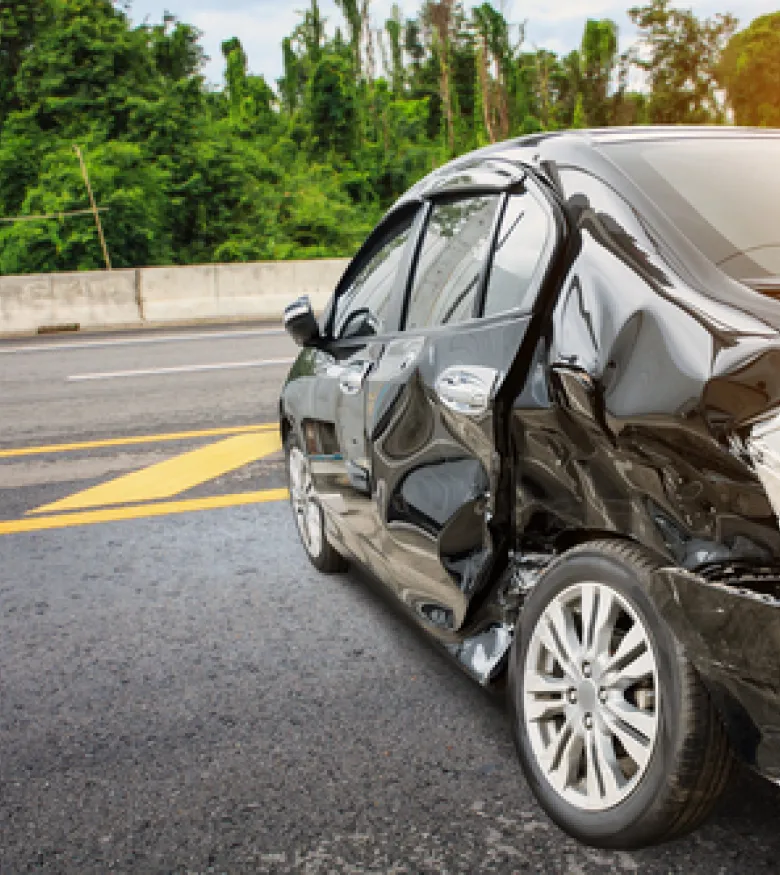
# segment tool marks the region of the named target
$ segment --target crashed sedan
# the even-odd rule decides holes
[[[286,308],[286,328],[302,347],[279,405],[294,519],[308,558],[322,572],[341,570],[352,559],[385,583],[414,618],[479,684],[506,688],[517,751],[529,785],[551,818],[572,836],[593,846],[632,849],[675,838],[699,826],[720,796],[736,757],[780,782],[780,271],[780,133],[736,128],[646,128],[542,134],[488,147],[443,167],[415,186],[390,210],[351,263],[319,321],[305,297]]]

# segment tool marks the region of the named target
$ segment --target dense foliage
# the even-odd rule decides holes
[[[759,17],[747,28],[733,37],[724,51],[719,68],[719,78],[727,90],[734,110],[735,119],[738,124],[780,127],[780,12]]]
[[[490,142],[544,129],[637,123],[724,121],[724,108],[715,97],[718,81],[732,93],[738,120],[777,125],[779,116],[777,15],[760,19],[723,50],[737,23],[728,15],[702,21],[659,0],[629,11],[647,46],[642,56],[618,53],[618,31],[611,20],[586,21],[580,49],[562,56],[524,44],[523,26],[512,25],[487,2],[467,12],[461,0],[425,1],[416,17],[403,20],[397,9],[380,30],[372,22],[370,0],[338,0],[344,22],[325,24],[316,0],[311,0],[294,32],[281,45],[285,71],[275,88],[249,71],[239,39],[224,42],[225,84],[221,91],[208,87],[201,74],[204,59],[197,30],[168,16],[160,23],[133,27],[124,11],[109,0],[4,0],[0,8],[0,219],[46,215],[55,219],[0,222],[0,273],[99,268],[104,262],[91,215],[61,216],[89,205],[74,144],[83,150],[103,219],[113,266],[295,258],[350,254],[386,207],[414,181],[452,156]],[[631,67],[644,70],[649,89],[631,92],[628,86]]]

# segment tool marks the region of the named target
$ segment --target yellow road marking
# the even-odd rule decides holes
[[[0,536],[5,535],[102,523],[154,517],[278,501],[286,499],[288,495],[287,489],[273,489],[262,491],[159,503],[81,512],[0,522]]]
[[[180,441],[191,439],[224,436],[272,430],[277,430],[279,426],[272,424],[258,424],[253,425],[192,431],[164,434],[136,436],[88,441],[64,444],[55,444],[20,448],[0,449],[0,458],[13,458],[34,455],[69,452],[87,449],[93,449],[144,444]]]
[[[257,432],[230,437],[213,444],[190,451],[145,468],[76,493],[28,512],[36,514],[69,511],[167,499],[180,494],[196,486],[242,467],[260,458],[270,455],[281,448],[281,439],[277,433],[261,433]]]

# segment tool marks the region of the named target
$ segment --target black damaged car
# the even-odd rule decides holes
[[[594,846],[631,849],[671,839],[700,825],[720,796],[735,756],[780,782],[780,302],[780,130],[647,128],[544,134],[489,147],[444,166],[410,190],[389,212],[353,260],[319,321],[304,298],[287,307],[285,325],[303,349],[283,391],[280,409],[294,519],[313,566],[334,572],[353,559],[383,581],[416,619],[481,685],[506,685],[517,749],[528,782],[551,818],[574,837]]]

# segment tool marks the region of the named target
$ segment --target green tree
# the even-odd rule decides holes
[[[205,59],[203,50],[199,43],[201,35],[197,29],[179,21],[173,16],[166,13],[161,24],[151,26],[142,24],[141,31],[146,30],[149,37],[149,47],[153,56],[155,66],[159,73],[168,81],[177,81],[199,76]]]
[[[223,42],[225,85],[214,89],[202,79],[204,57],[197,29],[166,14],[160,21],[133,26],[116,0],[0,0],[0,216],[59,213],[87,206],[73,143],[84,148],[104,221],[113,263],[119,265],[350,255],[386,208],[415,181],[447,159],[482,144],[524,133],[590,125],[723,119],[714,86],[725,85],[738,120],[764,124],[777,123],[778,60],[776,15],[763,18],[723,47],[735,24],[729,15],[704,20],[670,7],[668,0],[649,0],[631,13],[644,39],[645,55],[617,55],[617,31],[611,21],[588,21],[580,48],[564,54],[523,47],[524,25],[512,24],[495,3],[465,4],[464,0],[419,0],[417,13],[403,19],[396,5],[380,33],[370,20],[371,0],[337,0],[344,19],[326,27],[318,0],[310,0],[281,48],[285,71],[274,89],[252,72],[238,37]],[[100,268],[103,260],[90,216],[0,226],[0,271]],[[632,63],[646,72],[647,92],[629,91]]]
[[[647,73],[651,90],[648,106],[649,121],[656,123],[701,123],[723,120],[723,113],[716,96],[717,85],[716,74],[722,50],[738,23],[731,14],[721,14],[701,21],[689,10],[670,9],[670,0],[652,0],[646,5],[629,9],[629,15],[638,28],[640,39],[649,49],[649,57],[645,58],[634,55],[633,62]]]
[[[166,195],[167,173],[145,160],[139,145],[114,142],[101,146],[86,154],[93,189],[98,203],[109,210],[102,217],[107,242],[114,267],[165,264],[173,260],[167,225],[169,215]],[[91,214],[47,222],[30,222],[0,226],[0,273],[18,273],[101,268],[105,265]],[[37,184],[28,190],[22,209],[24,214],[48,214],[87,208],[89,204],[78,160],[71,148],[62,147],[46,158]]]
[[[35,48],[42,34],[51,24],[54,17],[55,8],[51,0],[5,0],[0,7],[0,126],[10,110],[18,107],[14,92],[14,83],[26,53]]]
[[[358,118],[355,85],[350,65],[340,55],[325,53],[313,70],[308,90],[306,113],[317,150],[323,148],[331,150],[345,158],[349,156],[356,142],[357,124]]]
[[[481,118],[475,119],[476,123],[482,122],[489,142],[506,139],[510,132],[509,80],[511,76],[513,59],[511,50],[508,24],[502,13],[498,12],[488,3],[484,3],[472,11],[473,20],[478,40],[478,51],[477,72],[479,84]]]
[[[567,55],[554,61],[550,65],[550,77],[552,89],[552,118],[550,124],[559,129],[575,127],[575,116],[577,112],[577,104],[581,105],[582,115],[580,119],[584,126],[597,124],[588,118],[585,108],[585,100],[582,90],[582,60],[580,51],[574,50]]]
[[[38,127],[44,132],[51,131],[60,136],[83,137],[86,130],[108,137],[124,137],[131,133],[128,124],[134,101],[157,95],[160,85],[144,29],[130,29],[125,15],[113,7],[109,0],[68,0],[58,4],[52,24],[41,33],[34,50],[25,53],[15,81],[15,94],[20,111],[30,110]]]
[[[403,61],[402,30],[401,14],[398,5],[394,4],[391,17],[385,22],[385,27],[390,43],[391,71],[393,90],[397,96],[403,93],[405,82],[405,74]]]
[[[285,37],[282,42],[284,74],[277,82],[281,96],[283,107],[289,115],[293,114],[298,107],[301,85],[300,62],[294,49],[291,37]]]
[[[423,10],[423,14],[431,37],[432,55],[438,65],[440,97],[445,127],[444,135],[447,151],[450,156],[455,155],[455,112],[453,102],[451,61],[450,53],[453,24],[454,0],[442,0],[438,2],[428,1]]]
[[[614,22],[608,19],[600,20],[587,19],[583,35],[581,47],[581,78],[580,85],[584,116],[590,126],[607,126],[610,113],[608,94],[617,59],[618,31]]]
[[[577,129],[585,128],[587,124],[584,108],[584,103],[582,94],[578,94],[572,121],[572,128]]]
[[[724,50],[718,70],[718,78],[725,88],[737,124],[780,127],[780,11],[759,17],[745,29],[732,37]]]
[[[247,58],[239,39],[235,37],[223,42],[221,46],[222,53],[226,61],[226,69],[225,76],[227,88],[227,95],[230,105],[230,111],[231,119],[236,122],[241,120],[245,109],[244,104],[247,88]]]
[[[361,42],[363,27],[363,20],[359,6],[358,0],[336,0],[336,5],[341,9],[348,26],[350,44],[356,76],[360,77],[362,68],[361,57]]]

